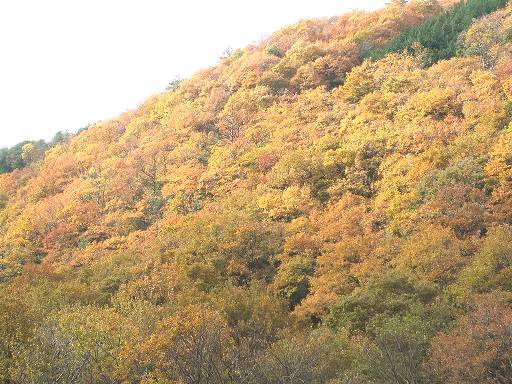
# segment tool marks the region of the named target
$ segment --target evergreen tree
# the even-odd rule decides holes
[[[367,57],[374,59],[379,59],[392,52],[400,52],[406,50],[413,53],[413,46],[418,43],[426,49],[427,53],[424,64],[428,66],[440,60],[450,58],[456,56],[457,52],[457,41],[459,37],[470,25],[474,19],[479,18],[507,5],[507,0],[465,0],[458,3],[436,16],[417,26],[410,28],[395,38],[385,47],[381,49],[368,52]]]

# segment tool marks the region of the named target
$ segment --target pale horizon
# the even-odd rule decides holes
[[[51,139],[59,130],[73,132],[91,123],[114,117],[127,110],[135,108],[150,96],[163,91],[168,83],[176,77],[187,78],[198,70],[215,64],[226,48],[242,48],[261,39],[279,29],[303,19],[336,16],[353,9],[373,10],[383,6],[387,0],[361,0],[356,3],[349,1],[319,0],[313,4],[308,2],[262,0],[249,9],[243,3],[230,0],[221,0],[214,3],[194,0],[176,4],[161,0],[137,1],[77,1],[51,0],[44,2],[33,0],[0,3],[0,50],[3,59],[0,63],[0,147],[8,147],[25,140]]]

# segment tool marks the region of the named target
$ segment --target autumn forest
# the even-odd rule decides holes
[[[169,84],[167,91],[147,99],[141,106],[114,119],[92,124],[73,134],[58,133],[52,141],[25,142],[0,151],[0,383],[11,384],[301,384],[428,384],[512,384],[512,5],[505,0],[394,0],[375,12],[354,11],[337,17],[300,21],[246,48],[227,52],[215,66]]]

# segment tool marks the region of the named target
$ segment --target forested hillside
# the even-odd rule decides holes
[[[62,144],[72,137],[71,133],[58,132],[50,142],[47,142],[43,140],[33,141],[25,141],[9,148],[0,148],[0,174],[14,171],[14,170],[23,168],[34,162],[41,160],[46,150],[57,145]]]
[[[354,12],[329,19],[307,20],[285,28],[258,43],[231,53],[214,66],[170,86],[168,91],[150,98],[137,109],[50,144],[27,143],[0,155],[0,382],[13,384],[50,383],[232,384],[337,383],[343,384],[512,383],[512,9],[505,1],[469,0],[463,1],[399,0],[374,13]],[[441,42],[438,29],[453,26]]]

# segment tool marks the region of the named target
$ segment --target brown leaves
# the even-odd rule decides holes
[[[504,303],[498,298],[491,295],[479,296],[469,309],[468,315],[462,317],[456,329],[448,333],[442,333],[434,338],[429,361],[427,366],[433,374],[447,383],[475,382],[482,383],[509,383],[512,376],[511,360],[512,336],[512,311],[508,305]]]

